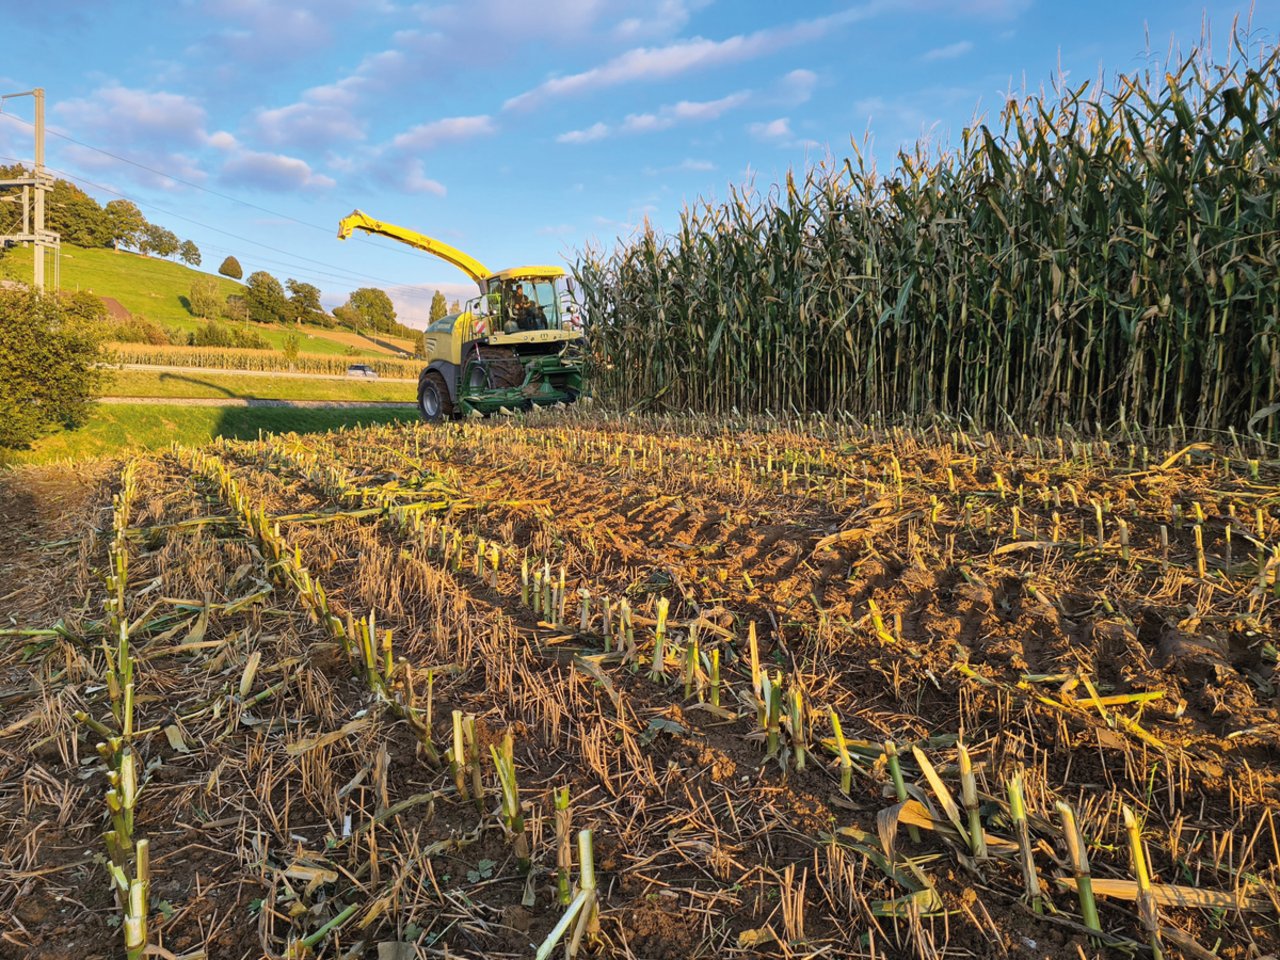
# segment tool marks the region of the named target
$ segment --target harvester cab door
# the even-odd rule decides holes
[[[509,333],[513,333],[541,329],[535,307],[535,301],[527,294],[527,281],[506,279],[501,284],[503,311],[503,331]]]
[[[541,325],[541,329],[554,330],[561,330],[561,303],[560,292],[557,288],[556,280],[550,279],[540,279],[530,282],[531,289],[530,294],[535,306]]]

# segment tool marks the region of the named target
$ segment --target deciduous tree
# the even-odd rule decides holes
[[[248,277],[245,299],[250,319],[262,323],[275,323],[285,321],[289,315],[289,305],[282,286],[276,278],[265,271],[256,271]]]
[[[358,331],[363,330],[363,317],[347,303],[334,308],[333,315],[338,324],[353,330]]]
[[[58,233],[62,242],[84,247],[98,247],[110,245],[112,241],[109,216],[95,200],[75,185],[63,179],[56,179],[46,198],[46,226],[50,230]]]
[[[290,316],[296,323],[320,323],[324,317],[324,311],[320,301],[320,290],[316,286],[290,278],[285,282],[289,295]]]
[[[178,251],[180,244],[178,237],[171,231],[159,225],[148,223],[136,245],[140,252],[145,254],[152,253],[161,257],[169,257]]]
[[[136,246],[148,224],[138,207],[130,200],[119,199],[108,202],[105,208],[108,237],[117,252],[121,246]]]
[[[359,288],[351,294],[347,305],[362,318],[362,328],[370,329],[376,332],[393,332],[396,324],[396,315],[394,307],[389,297],[383,290],[376,288]]]

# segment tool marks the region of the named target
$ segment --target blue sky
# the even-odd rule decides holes
[[[1207,19],[1215,51],[1223,54],[1233,18],[1250,16],[1245,3],[1010,0],[799,0],[469,0],[465,3],[322,0],[303,5],[265,0],[174,0],[164,3],[69,0],[43,5],[0,0],[5,59],[0,60],[0,94],[44,86],[51,130],[79,142],[50,137],[47,162],[104,202],[121,194],[137,201],[147,216],[201,246],[207,270],[233,252],[246,267],[316,283],[332,306],[358,285],[386,287],[410,323],[423,317],[432,288],[463,296],[472,288],[449,266],[386,240],[336,241],[336,221],[353,208],[439,236],[496,269],[523,263],[563,262],[588,243],[609,245],[647,218],[658,227],[672,226],[684,202],[725,196],[727,185],[751,178],[763,188],[793,167],[848,154],[850,137],[873,136],[873,154],[885,169],[899,146],[924,134],[943,144],[983,111],[998,112],[1006,92],[1051,85],[1061,69],[1072,84],[1162,63],[1171,46],[1184,51],[1198,45]],[[0,118],[0,158],[30,158],[30,127]],[[1253,5],[1252,37],[1274,43],[1280,23],[1280,0],[1263,0]],[[7,100],[3,114],[31,119],[31,100]]]

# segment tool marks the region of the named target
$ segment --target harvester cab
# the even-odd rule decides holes
[[[436,422],[467,414],[486,414],[576,401],[583,389],[582,334],[577,309],[568,309],[565,272],[557,266],[528,266],[493,272],[464,252],[412,230],[373,219],[357,210],[340,222],[338,236],[345,240],[356,229],[394,239],[437,256],[459,268],[476,282],[479,293],[459,312],[434,321],[424,332],[426,366],[419,376],[418,407],[425,421]]]

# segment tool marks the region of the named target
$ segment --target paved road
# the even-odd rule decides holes
[[[171,365],[127,364],[109,365],[114,369],[118,369],[182,374],[194,377],[223,374],[241,376],[252,376],[278,378],[294,378],[332,380],[347,382],[373,382],[374,378],[351,377],[342,375],[334,375],[281,371],[264,371],[194,367]],[[379,376],[375,382],[406,383],[417,383],[416,379]]]
[[[275,407],[308,408],[415,408],[417,404],[410,402],[357,401],[295,400],[248,398],[171,398],[149,397],[99,397],[97,402],[105,404],[206,406],[211,407]]]

